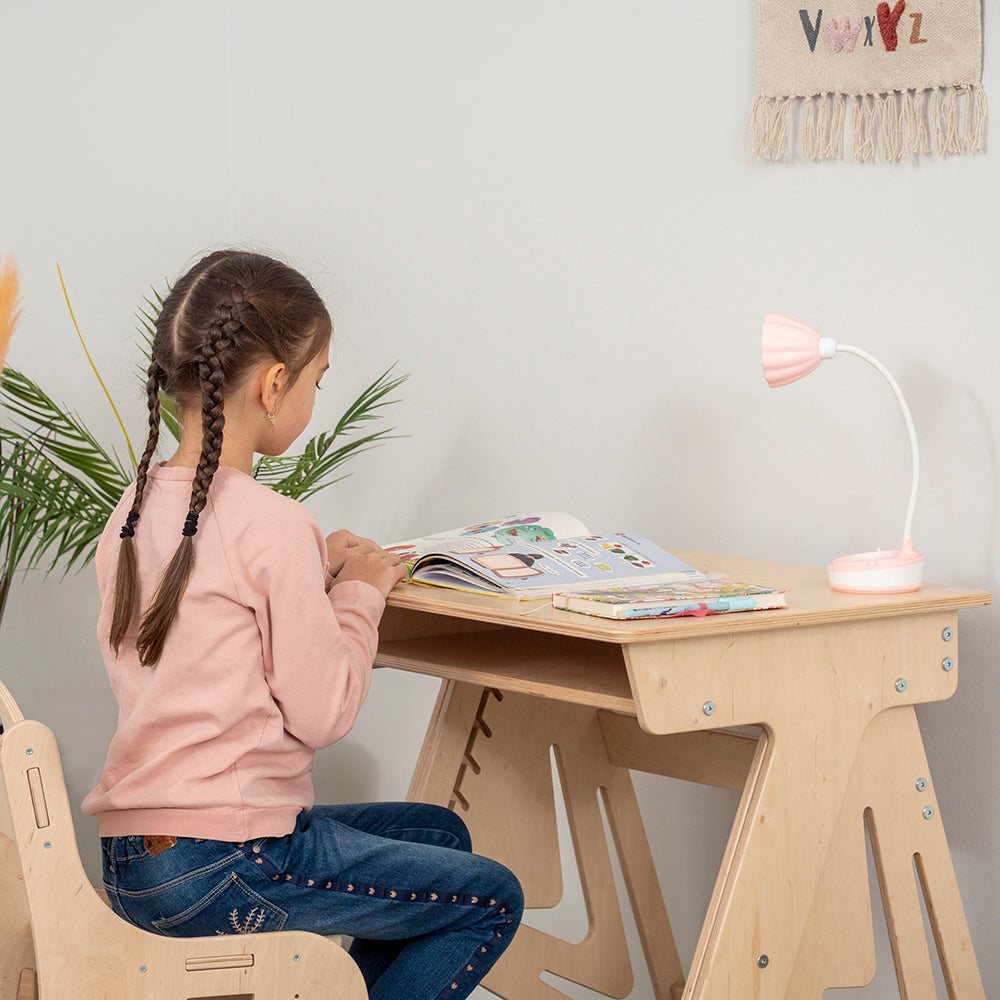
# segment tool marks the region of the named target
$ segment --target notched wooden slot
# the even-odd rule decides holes
[[[36,767],[28,769],[27,776],[30,796],[32,801],[36,825],[40,829],[48,827],[50,823],[40,769]]]
[[[225,995],[216,995],[200,997],[193,997],[187,999],[189,1000],[255,1000],[255,994],[241,994],[237,995],[231,994]]]
[[[247,968],[254,967],[254,954],[250,954],[241,954],[205,957],[187,959],[185,963],[186,971],[193,972]]]

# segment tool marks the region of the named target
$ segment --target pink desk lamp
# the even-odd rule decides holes
[[[916,501],[919,473],[919,453],[915,430],[910,412],[901,390],[890,372],[870,354],[858,348],[838,343],[831,338],[823,337],[808,325],[790,316],[772,313],[764,319],[762,334],[762,359],[766,380],[773,389],[798,380],[838,353],[853,354],[870,363],[888,382],[898,401],[909,435],[912,453],[913,478],[900,550],[882,550],[839,557],[827,566],[831,589],[844,592],[880,594],[919,591],[922,579],[924,557],[912,548],[912,522]]]

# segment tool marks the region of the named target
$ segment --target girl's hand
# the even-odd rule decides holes
[[[329,571],[334,578],[340,573],[349,555],[382,551],[374,541],[358,536],[345,529],[341,529],[329,535],[326,539],[328,554]]]
[[[393,587],[406,577],[407,570],[394,553],[387,552],[373,543],[369,543],[375,548],[371,550],[362,545],[350,547],[340,570],[335,576],[334,584],[358,579],[375,587],[386,598]]]

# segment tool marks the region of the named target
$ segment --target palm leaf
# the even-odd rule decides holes
[[[49,572],[62,562],[65,572],[90,562],[103,527],[117,502],[117,498],[109,498],[83,475],[61,467],[45,454],[47,442],[30,436],[19,438],[0,428],[0,452],[7,456],[0,479],[0,520],[7,528],[4,570],[8,581],[19,565],[26,570],[37,568],[47,562],[44,571]],[[119,497],[128,484],[124,473],[116,489]]]
[[[81,567],[92,559],[101,530],[132,477],[115,454],[109,453],[75,415],[61,408],[28,377],[8,367],[0,384],[0,404],[14,417],[13,426],[0,427],[0,524],[4,525],[5,546],[0,588],[0,609],[18,567],[28,570],[43,567],[46,573],[62,563],[65,572]]]
[[[88,347],[77,322],[61,270],[57,261],[56,266],[69,314],[75,330],[88,362],[115,416],[126,442],[133,469],[138,465],[127,430],[111,395],[91,355]]]
[[[340,440],[380,416],[380,410],[398,401],[389,396],[408,379],[407,375],[391,377],[392,366],[362,392],[350,405],[333,429],[310,439],[303,453],[297,456],[266,456],[259,459],[253,470],[254,477],[278,493],[303,501],[328,486],[345,478],[347,474],[333,475],[349,459],[395,437],[394,428],[382,429],[335,446]]]
[[[122,482],[130,482],[131,475],[114,452],[107,451],[76,415],[60,407],[32,380],[18,371],[9,367],[4,370],[4,379],[0,386],[0,403],[15,419],[13,424],[21,430],[13,435],[33,441],[35,446],[55,463],[76,471],[90,481],[93,490],[114,504],[120,496]],[[5,433],[9,435],[13,432],[8,428]]]

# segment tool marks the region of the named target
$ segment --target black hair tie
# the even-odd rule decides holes
[[[120,534],[120,538],[133,537],[135,533],[134,525],[135,525],[139,518],[139,514],[135,512],[131,512],[127,516],[125,524],[122,528]]]
[[[186,517],[184,526],[182,530],[182,536],[189,537],[195,535],[197,531],[199,515],[196,511],[189,511]]]

